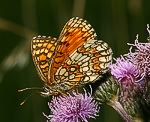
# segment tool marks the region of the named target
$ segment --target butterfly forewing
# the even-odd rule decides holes
[[[56,38],[41,36],[36,36],[38,37],[34,37],[31,42],[31,49],[33,60],[39,75],[42,80],[46,83],[47,83],[48,74],[49,68],[51,61],[52,58],[55,50],[56,46],[57,43]]]
[[[57,70],[74,51],[82,45],[89,40],[95,40],[97,36],[94,30],[91,26],[87,21],[77,17],[73,17],[75,18],[70,19],[66,24],[63,29],[58,39],[58,44],[56,48],[57,51],[56,52],[53,59],[49,73],[50,73],[49,78],[48,78],[51,83],[54,78],[54,76]]]

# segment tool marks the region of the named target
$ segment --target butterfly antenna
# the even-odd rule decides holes
[[[35,94],[40,94],[40,91],[37,91],[30,93],[29,96],[28,96],[20,103],[21,107],[29,98]]]
[[[43,88],[33,87],[31,88],[25,88],[17,91],[20,92],[30,90],[41,90]]]
[[[34,93],[31,94],[24,99],[20,104],[22,106],[33,94]]]
[[[40,91],[38,91],[42,89],[43,88],[34,87],[30,88],[25,88],[17,91],[20,92],[30,90],[37,90],[31,93],[30,94],[30,95],[26,97],[23,101],[23,102],[20,103],[20,105],[22,105],[33,95],[37,93],[40,94]]]

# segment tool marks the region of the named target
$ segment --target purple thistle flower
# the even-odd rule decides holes
[[[127,57],[128,57],[129,60],[136,65],[137,65],[137,66],[141,73],[141,77],[144,77],[142,78],[149,76],[150,76],[150,43],[139,43],[138,40],[138,34],[137,37],[135,41],[135,44],[128,44],[132,46],[130,50],[130,52]],[[136,48],[134,52],[131,51],[134,46]]]
[[[119,81],[124,81],[128,80],[135,81],[137,80],[139,75],[139,71],[137,67],[133,63],[126,59],[124,58],[126,57],[121,56],[121,58],[117,58],[116,61],[116,63],[111,65],[110,64],[111,74],[116,77]]]
[[[52,113],[52,115],[46,116],[48,120],[48,122],[78,122],[82,121],[87,122],[89,121],[87,119],[91,118],[95,118],[95,117],[99,111],[100,108],[99,108],[97,103],[96,102],[92,97],[91,94],[85,92],[84,94],[78,94],[74,92],[73,93],[72,95],[65,96],[53,97],[51,102],[49,103],[49,107]]]
[[[119,80],[126,78],[130,78],[136,82],[142,81],[148,76],[150,76],[150,43],[139,43],[138,40],[138,34],[135,41],[135,44],[127,44],[131,46],[130,51],[128,54],[126,54],[120,58],[117,59],[115,64],[110,65],[111,73],[113,75]],[[133,53],[132,51],[133,47],[135,47],[135,51]]]
[[[138,95],[140,95],[144,93],[144,89],[147,83],[146,82],[146,77],[149,76],[150,76],[150,43],[139,43],[138,40],[138,34],[137,37],[135,41],[135,44],[128,44],[131,45],[130,52],[129,53],[124,55],[119,58],[116,59],[116,63],[110,65],[110,69],[111,73],[119,82],[121,90],[121,95],[120,101],[124,102],[125,101],[130,98],[138,98]],[[135,51],[133,52],[131,51],[133,48],[134,47],[135,47]]]

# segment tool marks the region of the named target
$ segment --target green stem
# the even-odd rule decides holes
[[[121,116],[126,122],[132,122],[132,118],[128,115],[122,106],[119,102],[115,100],[116,101],[114,101],[111,103],[110,104]]]

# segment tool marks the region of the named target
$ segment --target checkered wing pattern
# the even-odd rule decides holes
[[[76,85],[84,84],[88,83],[93,82],[99,78],[104,73],[108,70],[108,66],[109,66],[112,60],[112,51],[108,44],[101,40],[90,40],[88,41],[74,51],[61,66],[60,66],[55,75],[55,80],[61,84],[61,82],[63,82],[65,83],[64,88],[65,89],[72,87],[73,87]]]
[[[41,36],[36,36],[38,37],[33,37],[32,41],[31,42],[31,49],[33,60],[39,75],[42,80],[46,83],[47,83],[48,74],[49,68],[51,61],[52,57],[53,57],[57,42],[56,40],[57,40],[56,38]]]
[[[97,40],[97,36],[94,30],[91,26],[87,21],[77,17],[74,17],[67,22],[62,31],[58,39],[49,37],[42,36],[34,37],[32,40],[31,44],[31,48],[33,60],[39,75],[41,78],[45,83],[45,85],[46,91],[40,93],[44,95],[42,96],[56,95],[60,93],[65,93],[70,90],[71,90],[76,86],[78,86],[84,84],[93,82],[103,75],[102,74],[106,72],[112,60],[112,51],[108,44],[101,40]]]
[[[48,78],[50,82],[54,81],[55,74],[60,67],[69,57],[75,50],[81,46],[86,42],[89,40],[95,40],[97,36],[94,30],[91,26],[87,21],[77,17],[73,17],[75,18],[70,19],[66,24],[63,29],[58,39],[58,44],[56,48],[57,51],[55,53],[54,58],[51,64],[51,68],[49,72],[50,73],[49,78]]]

